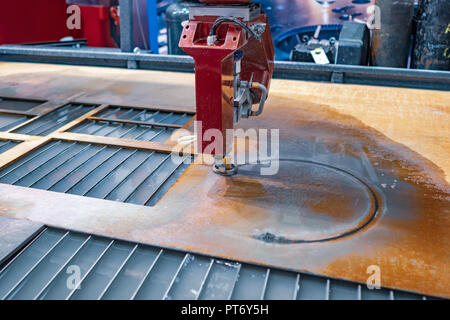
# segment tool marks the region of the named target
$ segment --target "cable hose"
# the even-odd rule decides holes
[[[260,36],[256,34],[254,30],[253,30],[240,20],[236,18],[226,16],[228,17],[219,17],[214,23],[211,29],[209,36],[215,36],[217,31],[217,29],[220,25],[221,24],[225,22],[231,22],[238,25],[248,32],[249,34],[259,40],[260,40]]]

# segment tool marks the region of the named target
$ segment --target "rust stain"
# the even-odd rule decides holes
[[[210,195],[214,197],[217,195],[222,195],[223,197],[238,198],[255,198],[263,196],[266,192],[265,188],[261,182],[253,178],[241,177],[230,178],[232,179],[222,179],[219,186],[215,189],[211,190]]]

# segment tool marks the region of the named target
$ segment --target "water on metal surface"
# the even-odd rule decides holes
[[[95,300],[100,299],[133,299],[144,300],[175,299],[246,300],[250,299],[279,300],[284,299],[291,300],[328,299],[332,300],[409,299],[419,300],[427,297],[384,289],[370,290],[364,285],[305,274],[235,262],[199,255],[132,243],[52,228],[48,228],[37,237],[19,254],[14,257],[0,272],[0,299],[14,300],[21,299],[56,300],[73,299]],[[75,268],[80,271],[80,283],[71,282],[69,278]]]

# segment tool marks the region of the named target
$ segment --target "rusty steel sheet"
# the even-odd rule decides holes
[[[147,207],[0,184],[0,214],[39,222],[52,226],[184,250],[251,263],[366,283],[368,267],[376,265],[381,269],[381,286],[435,296],[450,298],[449,202],[450,196],[450,94],[446,92],[406,89],[273,80],[271,94],[262,117],[242,121],[238,127],[245,129],[254,128],[279,129],[280,149],[279,173],[272,176],[261,176],[259,164],[242,165],[237,176],[224,177],[214,174],[209,165],[192,164],[154,207]],[[194,75],[186,74],[40,65],[2,64],[0,68],[0,96],[31,96],[42,99],[73,94],[78,90],[86,93],[79,98],[98,104],[157,105],[164,99],[163,107],[193,109]],[[17,146],[0,156],[0,167],[50,139],[61,138],[128,145],[133,148],[170,148],[170,144],[78,135],[67,132],[57,132],[49,137],[29,137],[30,141]],[[105,83],[116,88],[123,86],[127,90],[104,93]],[[16,77],[24,68],[32,70],[22,82]],[[44,84],[39,96],[31,84]],[[180,99],[180,94],[186,95],[184,105]],[[150,86],[160,80],[156,90]],[[71,81],[64,82],[60,80],[70,76]],[[16,83],[12,90],[11,80]]]

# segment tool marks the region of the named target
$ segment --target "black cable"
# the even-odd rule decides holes
[[[255,31],[250,28],[244,23],[240,20],[236,18],[227,16],[223,17],[219,17],[214,23],[211,29],[209,36],[215,36],[216,34],[217,29],[219,25],[225,22],[231,22],[238,25],[248,32],[249,34],[259,40],[259,36],[255,33]]]

